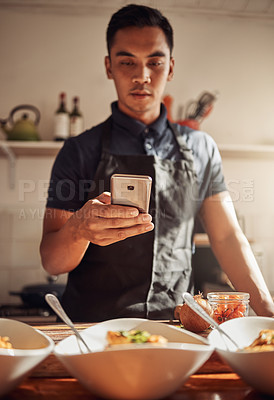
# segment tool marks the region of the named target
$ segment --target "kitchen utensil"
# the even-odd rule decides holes
[[[6,134],[8,140],[12,140],[37,141],[39,140],[39,135],[37,129],[38,124],[40,120],[40,112],[35,106],[29,105],[19,105],[11,110],[9,117],[6,119],[0,119],[0,123],[1,127]],[[24,112],[21,118],[16,120],[15,121],[14,117],[16,113],[16,116],[19,111],[25,111],[27,110],[31,111],[34,115],[34,120],[30,119],[28,113]],[[10,127],[7,126],[10,125]]]
[[[192,119],[199,120],[204,118],[208,116],[211,111],[212,110],[214,101],[216,101],[217,97],[217,93],[211,93],[206,91],[202,93],[197,101],[192,101],[188,103],[186,111],[186,119]]]
[[[45,299],[45,295],[50,292],[60,299],[62,296],[65,289],[65,284],[56,283],[57,277],[53,276],[47,276],[48,283],[40,283],[31,285],[27,285],[22,288],[21,291],[10,291],[9,294],[13,296],[19,296],[26,307],[33,308],[44,308],[48,309],[49,307]]]
[[[88,351],[88,352],[92,352],[91,351],[89,347],[81,335],[78,331],[74,326],[72,322],[64,310],[56,296],[52,294],[46,294],[45,298],[47,302],[55,312],[63,321],[66,325],[67,325],[72,329],[76,336],[84,345]],[[81,347],[79,345],[79,347],[81,351]]]
[[[183,298],[188,306],[194,311],[202,318],[209,323],[217,330],[218,330],[222,337],[224,336],[229,339],[229,340],[233,345],[235,350],[239,348],[238,344],[224,331],[220,327],[218,323],[206,313],[204,309],[198,304],[190,293],[186,292],[184,293],[183,294]],[[224,344],[225,342],[227,349],[228,347],[225,341],[224,340]]]

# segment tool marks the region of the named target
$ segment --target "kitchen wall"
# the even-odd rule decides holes
[[[167,12],[175,31],[175,52],[176,67],[174,81],[168,84],[166,92],[174,97],[173,116],[177,119],[179,108],[192,99],[196,99],[203,90],[218,90],[220,95],[212,113],[201,127],[210,133],[219,145],[227,144],[246,145],[274,144],[274,83],[273,64],[274,21],[270,19],[252,19]],[[53,116],[57,106],[58,95],[62,90],[67,93],[70,108],[72,96],[79,95],[86,128],[98,123],[109,115],[110,102],[116,99],[112,82],[106,79],[103,63],[105,53],[105,28],[108,22],[110,13],[106,11],[79,15],[44,13],[29,10],[20,12],[0,9],[0,118],[6,118],[13,107],[20,104],[34,104],[40,109],[42,117],[39,126],[41,140],[53,140]],[[23,285],[40,282],[47,277],[40,265],[39,248],[47,184],[54,157],[19,157],[16,161],[16,184],[14,189],[10,188],[8,159],[0,156],[0,181],[1,187],[0,210],[0,303],[18,301],[7,293],[11,290],[19,290]],[[274,292],[274,275],[272,266],[274,233],[273,225],[274,217],[273,206],[274,202],[273,183],[271,172],[274,168],[274,156],[249,158],[230,155],[224,158],[224,170],[234,203],[249,238],[254,241],[255,251],[270,288]],[[0,139],[6,138],[1,131]],[[66,276],[58,278],[64,282]]]
[[[274,293],[274,279],[273,264],[274,250],[273,246],[274,240],[274,213],[273,209],[274,199],[274,188],[272,175],[271,173],[274,169],[274,152],[270,158],[266,157],[243,158],[239,157],[223,157],[223,162],[224,172],[228,189],[231,195],[238,217],[240,223],[253,248],[254,253],[270,290]]]
[[[16,160],[15,179],[15,188],[10,188],[10,172],[7,160],[3,156],[0,159],[0,181],[1,191],[0,214],[0,304],[13,303],[19,303],[21,298],[9,295],[10,291],[20,291],[23,286],[46,282],[47,275],[41,266],[39,251],[39,243],[41,238],[43,214],[50,169],[53,161],[53,157],[21,157]],[[58,278],[58,283],[66,282],[66,276],[62,276]]]

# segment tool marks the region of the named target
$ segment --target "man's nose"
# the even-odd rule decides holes
[[[151,83],[150,73],[148,69],[145,67],[139,67],[135,72],[134,77],[133,75],[132,82],[134,83],[147,84]]]

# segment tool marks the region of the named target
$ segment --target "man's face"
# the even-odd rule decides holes
[[[113,45],[111,49],[110,56],[105,57],[105,65],[108,78],[114,80],[115,85],[118,97],[118,106],[121,111],[133,118],[149,124],[158,118],[160,111],[160,105],[165,87],[167,81],[171,80],[173,76],[174,60],[170,56],[170,51],[163,31],[157,27],[145,27],[143,28],[131,27],[120,29],[115,35]]]

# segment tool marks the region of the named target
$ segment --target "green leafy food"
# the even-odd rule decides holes
[[[151,335],[150,333],[146,331],[136,330],[132,330],[130,331],[120,331],[120,334],[125,337],[129,339],[132,343],[146,343]]]

